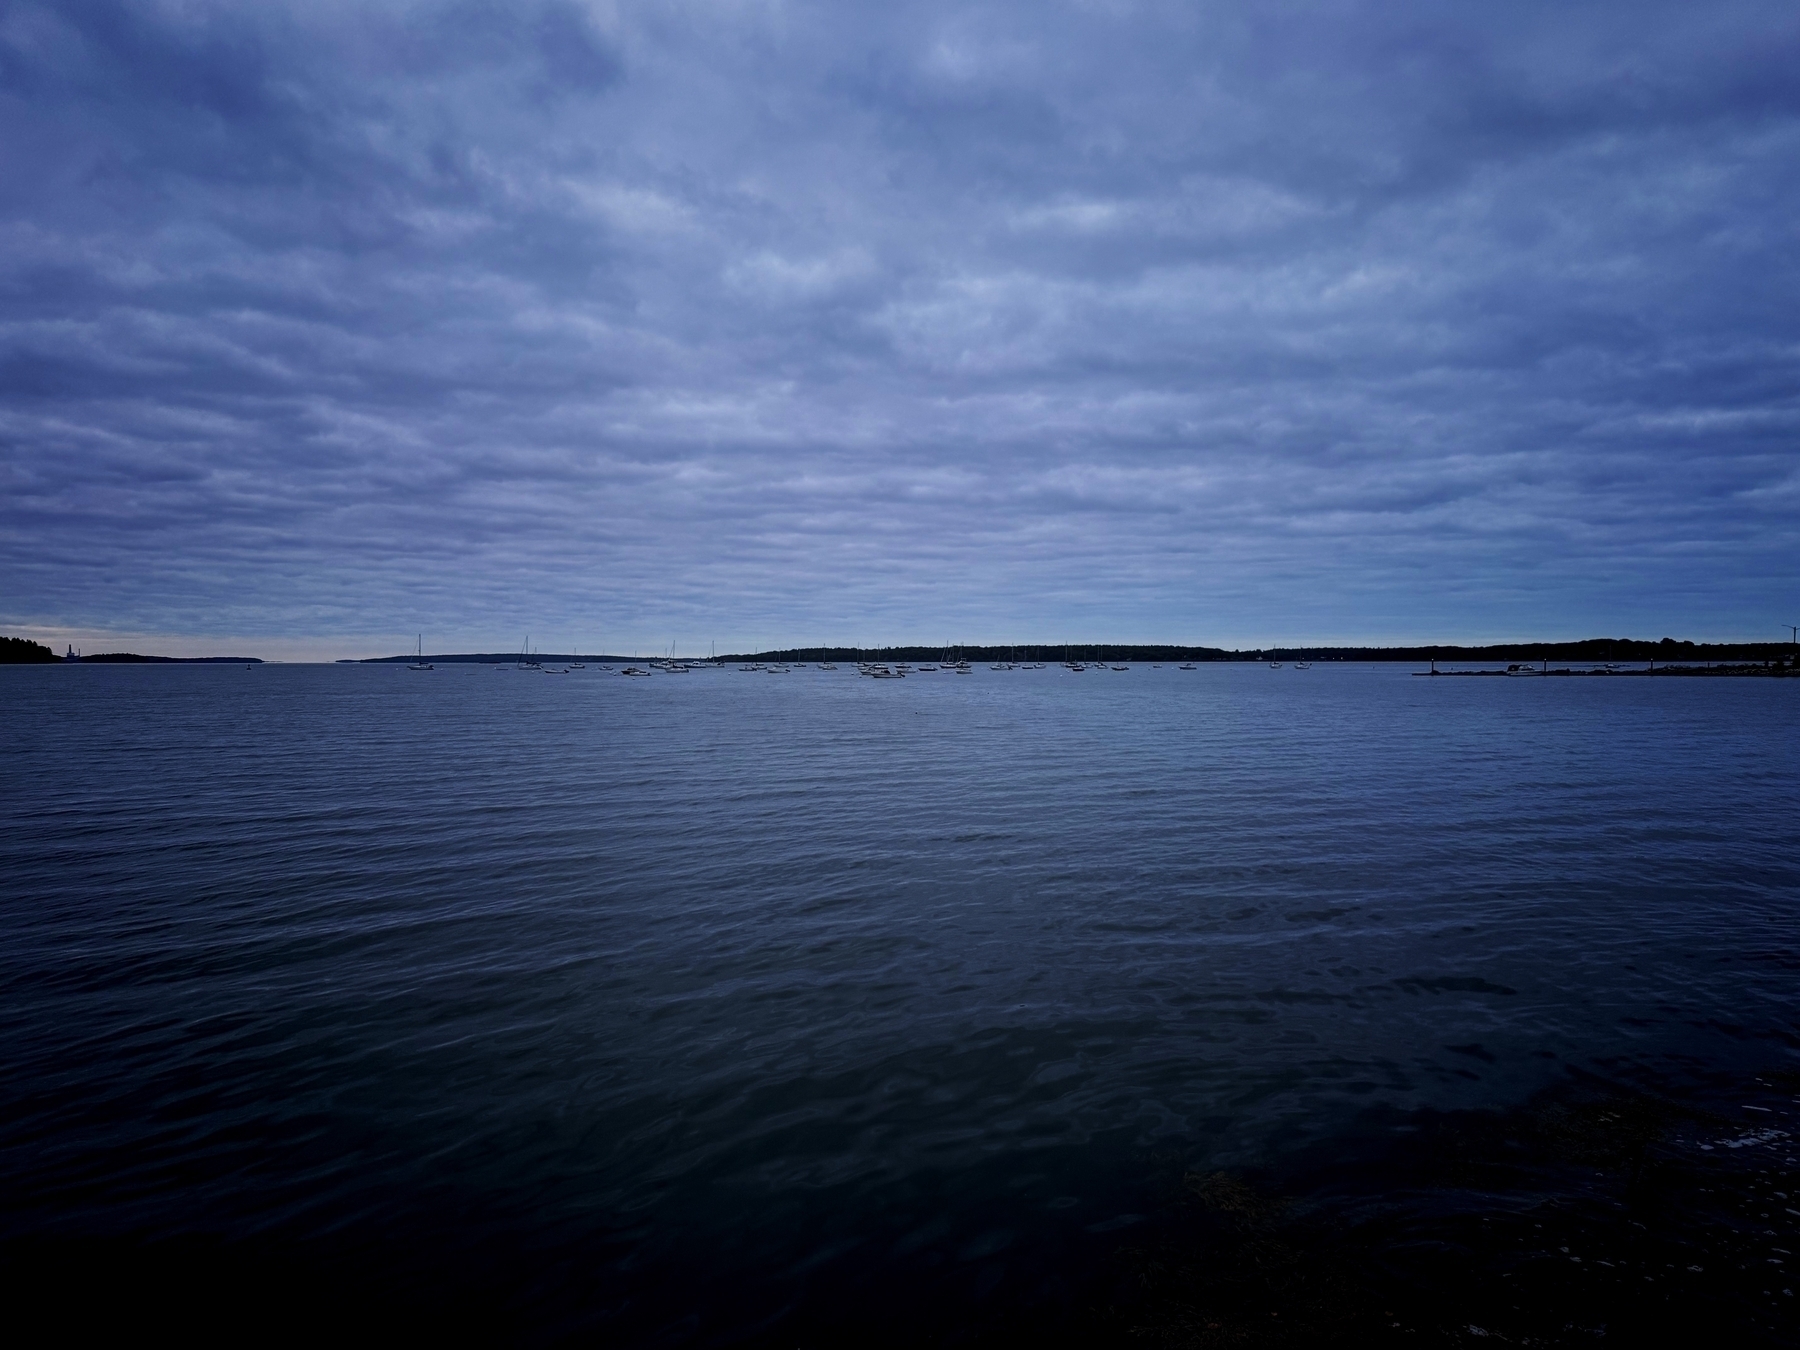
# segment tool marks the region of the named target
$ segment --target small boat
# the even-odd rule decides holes
[[[1115,672],[1127,672],[1130,667],[1123,665],[1110,667]]]
[[[1293,667],[1297,670],[1306,670],[1311,669],[1311,663],[1306,661],[1296,661]]]
[[[622,676],[637,677],[649,677],[652,673],[648,670],[640,669],[634,666],[628,666],[619,672]]]
[[[1185,671],[1192,671],[1196,670],[1196,666],[1192,663],[1187,663],[1180,666],[1179,669]]]
[[[1270,661],[1268,666],[1272,669],[1278,669],[1282,668],[1282,663],[1278,661]]]
[[[409,665],[408,669],[417,671],[424,670],[433,670],[434,666],[430,663],[424,661],[422,653],[422,634],[419,634],[417,654],[414,664]]]

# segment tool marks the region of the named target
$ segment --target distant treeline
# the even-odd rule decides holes
[[[194,658],[179,658],[131,653],[105,653],[77,657],[78,661],[85,663],[121,664],[144,663],[167,664],[203,664],[207,663],[258,664],[262,663],[260,658],[237,656],[221,656]]]
[[[55,662],[60,660],[50,648],[29,640],[0,636],[0,664],[34,664]]]
[[[82,656],[72,659],[58,656],[52,649],[28,640],[0,636],[0,664],[87,663],[115,664],[120,663],[213,663],[258,664],[261,658],[239,657],[174,658],[126,653],[107,653]]]
[[[1796,647],[1788,642],[1703,644],[1666,638],[1656,641],[1619,638],[1596,638],[1570,642],[1511,643],[1474,647],[1443,645],[1396,647],[1276,647],[1248,650],[1145,644],[1090,644],[944,647],[904,646],[877,648],[797,648],[746,654],[720,654],[721,661],[933,661],[960,656],[971,661],[1218,661],[1307,660],[1314,661],[1503,663],[1525,661],[1597,662],[1636,661],[1755,661],[1779,659],[1795,654]]]
[[[719,661],[933,661],[962,658],[972,661],[1194,662],[1290,660],[1424,663],[1432,660],[1454,663],[1672,661],[1682,662],[1767,661],[1792,657],[1798,649],[1790,642],[1698,644],[1666,637],[1658,641],[1618,638],[1595,638],[1571,642],[1522,642],[1473,647],[1440,644],[1402,647],[1276,647],[1247,650],[1159,644],[1096,644],[937,646],[892,646],[876,648],[816,647],[718,655]],[[139,664],[261,663],[260,658],[238,656],[177,658],[131,653],[100,653],[76,658],[80,663]],[[50,648],[29,640],[0,636],[0,664],[63,663]],[[532,653],[533,661],[563,664],[575,661],[616,664],[652,658],[602,654]],[[426,660],[436,663],[511,664],[519,659],[518,653],[427,654]],[[416,659],[412,654],[366,659],[358,663],[409,663]]]

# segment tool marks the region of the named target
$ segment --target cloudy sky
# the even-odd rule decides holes
[[[1774,639],[1800,612],[1800,11],[1784,3],[1054,3],[413,3],[0,0],[0,631],[160,649],[339,655],[427,647],[662,649],[886,640],[1304,642],[1628,635]]]

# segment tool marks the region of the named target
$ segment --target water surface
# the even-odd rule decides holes
[[[1792,1053],[1799,922],[1800,683],[1763,680],[1426,680],[1399,666],[992,671],[879,682],[839,673],[550,676],[482,666],[0,668],[0,875],[0,1237],[152,1242],[187,1236],[354,1257],[381,1280],[454,1280],[492,1295],[519,1327],[669,1343],[779,1339],[820,1300],[909,1296],[944,1308],[1054,1305],[1073,1270],[1140,1220],[1151,1159],[1240,1168],[1328,1141],[1371,1111],[1507,1107],[1574,1071],[1651,1084],[1767,1065]]]

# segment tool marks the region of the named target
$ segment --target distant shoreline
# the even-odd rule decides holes
[[[181,658],[122,652],[59,656],[51,649],[39,643],[23,639],[0,637],[0,665],[149,664],[262,664],[262,658],[243,656],[217,656]]]
[[[80,656],[73,659],[61,658],[63,663],[76,664],[263,664],[262,658],[246,656],[217,656],[182,658],[130,653],[104,653]]]
[[[1059,661],[1210,662],[1314,661],[1427,663],[1434,660],[1463,663],[1570,662],[1582,664],[1627,661],[1770,661],[1800,655],[1800,647],[1788,642],[1699,644],[1671,639],[1656,641],[1598,638],[1564,642],[1519,642],[1482,646],[1430,645],[1408,646],[1287,646],[1230,650],[1210,647],[1151,644],[1030,644],[951,647],[949,651],[973,662],[1002,660]],[[829,661],[864,659],[879,661],[937,661],[947,652],[939,645],[857,649],[839,648],[782,649],[745,655],[720,653],[720,662],[752,660]]]
[[[1092,662],[1328,662],[1495,665],[1516,663],[1594,665],[1623,662],[1652,662],[1703,668],[1766,662],[1784,664],[1800,658],[1800,648],[1790,642],[1738,643],[1698,643],[1668,639],[1657,641],[1600,638],[1568,642],[1517,642],[1474,647],[1443,644],[1411,646],[1279,646],[1251,650],[1164,644],[1053,644],[784,648],[745,653],[719,653],[716,658],[684,656],[681,661],[756,662],[934,662],[950,657],[971,661]],[[0,636],[0,664],[264,664],[255,656],[171,657],[122,651],[63,657],[37,642]],[[609,654],[533,652],[530,659],[536,662],[614,664],[638,663],[655,658]],[[447,664],[512,664],[520,660],[518,652],[426,653],[425,661]],[[409,664],[419,659],[414,653],[379,657],[337,659],[336,664]]]
[[[948,655],[976,662],[1006,661],[1159,662],[1250,662],[1275,661],[1503,664],[1513,663],[1698,662],[1730,663],[1779,661],[1800,655],[1800,648],[1789,642],[1700,644],[1674,640],[1591,639],[1569,642],[1520,642],[1477,647],[1442,645],[1398,647],[1279,647],[1231,650],[1211,647],[1156,644],[1052,644],[787,648],[745,653],[718,653],[719,663],[766,662],[939,661]],[[656,659],[612,654],[532,652],[530,659],[536,662],[618,664]],[[423,659],[436,663],[511,664],[520,660],[519,653],[426,653]],[[342,659],[338,664],[407,664],[419,659],[415,653],[380,657]],[[682,662],[704,661],[715,658],[682,655]]]

